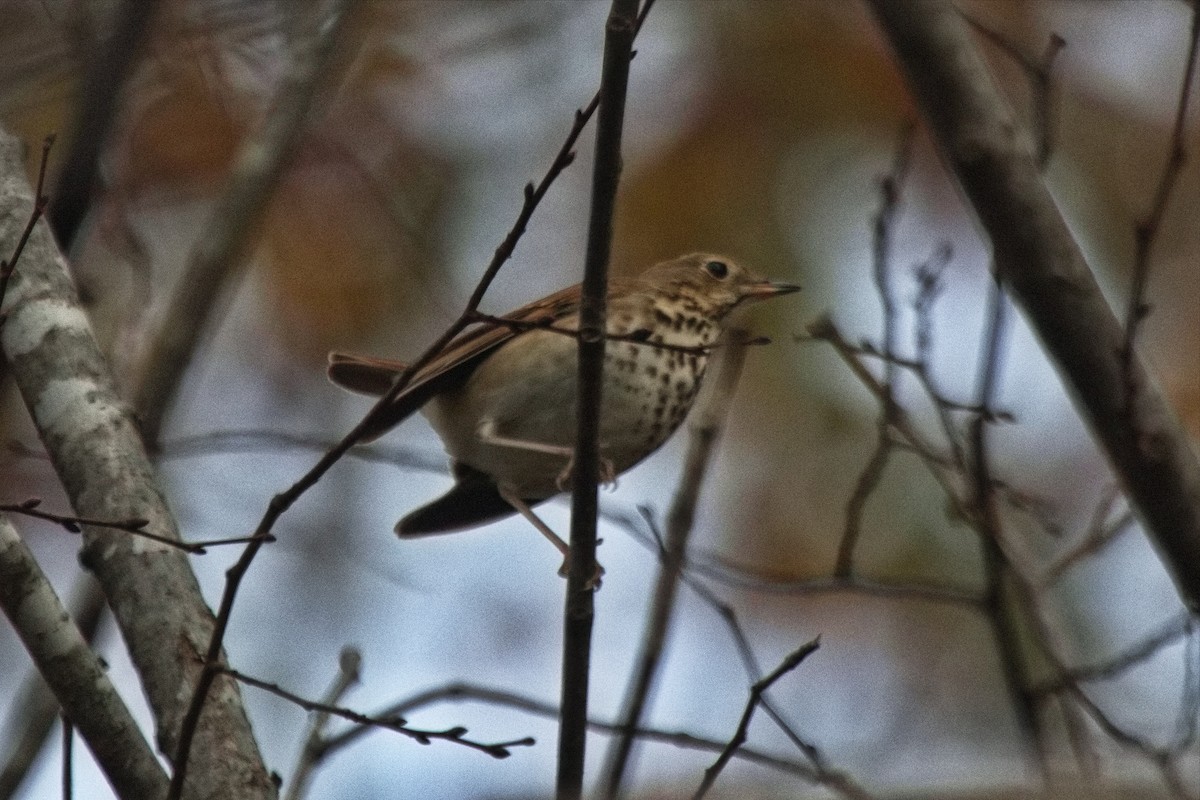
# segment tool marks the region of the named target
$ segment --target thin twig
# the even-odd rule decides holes
[[[741,718],[733,736],[712,766],[705,770],[704,776],[692,799],[700,800],[712,786],[729,761],[746,740],[750,723],[763,693],[780,678],[797,668],[805,659],[819,648],[819,640],[813,639],[787,656],[776,669],[752,685],[749,697]]]
[[[1195,624],[1185,611],[1170,620],[1141,641],[1125,649],[1108,660],[1095,664],[1063,670],[1052,679],[1040,682],[1031,686],[1030,691],[1037,694],[1059,693],[1065,690],[1068,684],[1111,679],[1127,671],[1132,667],[1153,657],[1163,649],[1191,633]]]
[[[1039,587],[1048,587],[1054,583],[1074,565],[1078,563],[1084,558],[1100,551],[1124,533],[1132,529],[1137,520],[1131,510],[1127,509],[1110,523],[1089,529],[1089,533],[1073,547],[1056,558],[1044,572],[1038,582]]]
[[[826,787],[849,800],[869,800],[870,795],[845,773],[830,767],[821,752],[815,745],[801,737],[794,728],[773,705],[765,691],[760,699],[760,707],[801,753],[811,762],[813,769],[813,782]],[[753,683],[760,680],[763,674],[748,637],[733,607],[719,597],[688,570],[680,571],[680,580],[704,602],[716,612],[729,631],[743,664],[744,671]],[[646,510],[642,508],[642,515],[656,540],[661,540],[652,517]]]
[[[1043,52],[1037,55],[1027,51],[1025,47],[962,10],[956,9],[964,20],[996,45],[1020,67],[1029,81],[1031,91],[1030,114],[1030,128],[1035,132],[1037,139],[1037,159],[1043,170],[1047,164],[1053,149],[1053,140],[1055,131],[1053,66],[1058,55],[1066,45],[1066,41],[1058,33],[1051,33]]]
[[[838,548],[834,570],[835,577],[846,578],[852,574],[854,551],[862,532],[862,521],[867,501],[882,477],[892,450],[891,430],[899,408],[895,399],[897,366],[896,362],[897,304],[891,287],[890,262],[895,222],[899,208],[901,190],[910,164],[914,128],[909,122],[900,134],[890,171],[880,182],[880,207],[873,221],[873,276],[882,309],[882,353],[884,360],[884,376],[881,382],[882,406],[877,426],[877,437],[874,451],[860,474],[853,492],[846,505],[844,527]]]
[[[1126,403],[1131,409],[1139,388],[1133,369],[1135,344],[1142,323],[1149,314],[1150,308],[1145,299],[1152,250],[1165,217],[1168,204],[1187,157],[1184,145],[1189,103],[1192,91],[1200,41],[1200,9],[1193,3],[1188,49],[1166,161],[1163,167],[1149,212],[1134,228],[1135,248],[1132,285],[1126,312],[1124,340],[1121,356],[1125,379]]]
[[[7,260],[0,260],[0,308],[2,308],[9,281],[36,225],[43,215],[49,200],[43,191],[49,153],[56,137],[51,133],[44,140],[33,204],[29,219],[15,246],[12,256]],[[0,314],[0,326],[4,317]]]
[[[377,714],[385,718],[398,714],[404,714],[437,702],[473,700],[497,706],[515,709],[548,719],[557,720],[560,713],[558,707],[514,692],[492,689],[457,682],[425,691],[390,706]],[[721,753],[729,743],[678,731],[666,731],[654,728],[640,728],[634,732],[639,740],[673,745],[677,747],[715,753]],[[816,785],[820,782],[814,770],[806,764],[772,755],[751,748],[741,747],[734,753],[735,758],[764,766],[796,776]],[[355,726],[325,741],[322,758],[346,747],[371,732],[374,728]],[[589,719],[588,726],[591,731],[608,734],[624,733],[622,727],[616,723]]]
[[[39,509],[41,500],[37,498],[31,498],[19,504],[0,504],[0,511],[19,514],[55,523],[68,532],[76,534],[82,533],[82,526],[97,527],[122,531],[196,555],[204,555],[208,547],[235,544],[244,544],[249,541],[248,537],[237,537],[189,542],[144,530],[145,526],[149,524],[148,520],[136,518],[125,520],[102,520],[83,517],[61,515]],[[268,541],[273,541],[273,537],[268,537]]]
[[[440,731],[409,728],[403,718],[394,716],[369,716],[340,706],[310,700],[284,689],[276,684],[258,679],[227,667],[222,667],[220,671],[242,683],[268,692],[289,701],[310,712],[317,712],[342,718],[360,725],[380,728],[401,734],[423,745],[431,744],[434,740],[451,742],[483,753],[497,759],[503,759],[511,755],[511,748],[531,746],[536,742],[532,737],[497,743],[482,743],[465,738],[466,728],[459,726]]]

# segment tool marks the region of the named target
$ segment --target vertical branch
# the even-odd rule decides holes
[[[1126,401],[1132,407],[1138,387],[1131,370],[1137,334],[1149,311],[1145,296],[1150,264],[1151,249],[1157,237],[1169,200],[1186,159],[1184,140],[1188,109],[1196,66],[1198,45],[1200,41],[1200,7],[1193,3],[1192,20],[1187,57],[1167,156],[1149,214],[1135,226],[1135,252],[1133,268],[1133,281],[1125,317],[1125,336],[1121,354],[1126,376]]]
[[[618,724],[621,731],[612,746],[602,795],[609,799],[618,797],[633,744],[635,729],[639,726],[647,700],[658,672],[674,607],[700,489],[713,453],[744,363],[747,333],[736,328],[728,332],[728,346],[721,348],[709,384],[710,390],[703,404],[694,411],[691,426],[691,439],[679,485],[667,519],[665,543],[661,553],[661,565],[638,657],[636,670],[629,688],[624,711]]]
[[[873,276],[882,307],[882,350],[884,369],[880,415],[877,426],[878,434],[874,451],[860,475],[846,507],[846,519],[835,563],[834,576],[847,579],[852,573],[854,552],[862,530],[862,521],[868,499],[882,477],[892,451],[891,429],[898,412],[895,396],[897,305],[890,283],[890,262],[893,231],[899,205],[901,187],[909,165],[914,127],[907,125],[902,131],[891,168],[880,184],[881,204],[873,224]]]
[[[73,783],[72,779],[73,769],[73,751],[74,729],[70,719],[64,714],[61,719],[62,725],[62,761],[61,770],[62,796],[63,800],[70,800],[73,796]]]
[[[621,164],[621,138],[632,45],[636,32],[637,0],[613,0],[606,25],[591,203],[580,311],[577,429],[575,442],[569,567],[564,615],[561,704],[556,791],[558,800],[575,800],[582,795],[586,734],[594,585],[598,567],[595,558],[598,503],[599,453],[598,438],[601,404],[608,263],[611,244],[612,222]]]

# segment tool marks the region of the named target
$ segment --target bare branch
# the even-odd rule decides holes
[[[161,797],[166,791],[167,777],[133,717],[112,684],[99,658],[94,654],[7,517],[0,515],[0,604],[70,720],[78,729],[105,775],[120,798]]]
[[[293,60],[259,129],[242,144],[228,181],[229,189],[219,200],[198,240],[163,318],[164,322],[153,338],[138,371],[135,407],[142,416],[142,428],[147,442],[157,442],[164,419],[204,328],[203,323],[230,276],[235,273],[253,242],[257,226],[269,206],[267,202],[290,162],[323,78],[328,77],[328,67],[339,33],[358,0],[339,0],[327,14],[321,9],[300,12],[313,14],[313,30],[297,42]]]
[[[245,544],[250,541],[249,537],[237,537],[189,542],[144,530],[145,526],[149,524],[148,520],[137,518],[107,521],[83,517],[58,515],[38,508],[41,501],[35,497],[20,504],[0,504],[0,511],[19,514],[55,523],[71,533],[81,533],[83,526],[102,528],[121,531],[153,541],[195,555],[204,555],[209,547],[236,544]],[[274,538],[268,535],[265,540],[273,542]]]
[[[733,736],[712,766],[706,769],[703,780],[693,796],[693,800],[698,800],[706,794],[729,761],[746,740],[750,722],[764,692],[779,679],[799,666],[805,659],[819,648],[819,640],[812,640],[787,656],[776,669],[769,674],[753,684],[745,709]]]
[[[76,514],[87,519],[146,519],[154,531],[177,539],[178,533],[126,405],[121,402],[45,222],[36,225],[10,289],[8,318],[0,333],[5,356]],[[183,553],[161,544],[98,528],[85,528],[82,560],[98,576],[140,675],[164,743],[173,741],[181,708],[179,702],[198,670],[196,664],[180,655],[188,645],[198,648],[207,640],[211,617]],[[271,797],[274,793],[232,684],[226,681],[227,700],[205,718],[200,737],[204,743],[198,784],[216,795],[240,792],[243,797]],[[14,210],[30,192],[23,179],[19,145],[10,137],[0,135],[0,245],[6,248],[16,237]],[[177,642],[177,647],[163,648],[163,641]]]
[[[481,743],[465,738],[467,730],[461,726],[439,731],[416,729],[408,726],[403,718],[396,716],[369,716],[339,706],[308,700],[284,689],[276,684],[257,679],[224,666],[220,671],[242,683],[264,690],[287,700],[306,710],[339,717],[363,726],[375,727],[399,733],[426,746],[436,740],[451,742],[482,752],[496,759],[507,758],[511,753],[510,747],[531,746],[536,742],[531,737],[491,744]]]
[[[517,693],[460,683],[452,683],[423,692],[390,706],[377,715],[384,717],[406,713],[439,701],[454,701],[473,700],[518,710],[548,719],[557,720],[560,712],[556,706]],[[639,740],[667,744],[682,748],[717,753],[723,752],[728,743],[683,732],[673,732],[652,728],[639,728],[634,733]],[[799,777],[811,783],[821,783],[815,771],[806,764],[772,755],[751,748],[741,747],[735,752],[734,758],[758,764]],[[355,727],[326,741],[323,756],[342,749],[374,729],[366,727]],[[609,734],[624,733],[619,724],[588,719],[589,730]]]
[[[1132,410],[1139,386],[1133,370],[1136,340],[1142,323],[1148,315],[1150,309],[1145,299],[1147,283],[1149,277],[1151,252],[1166,214],[1167,206],[1187,157],[1184,145],[1188,110],[1194,78],[1200,41],[1200,11],[1193,3],[1192,18],[1187,56],[1166,160],[1148,214],[1134,226],[1135,250],[1133,269],[1133,280],[1125,318],[1125,335],[1121,355],[1126,374],[1127,401]]]
[[[69,139],[70,149],[59,172],[49,222],[56,238],[67,251],[71,249],[80,226],[90,208],[98,180],[101,157],[121,106],[120,97],[128,78],[143,52],[143,45],[162,0],[121,0],[113,16],[113,30],[81,70],[82,80],[76,116],[72,121]]]
[[[1063,670],[1054,679],[1038,683],[1031,687],[1031,691],[1040,694],[1058,693],[1064,690],[1069,683],[1078,683],[1113,678],[1155,655],[1165,647],[1192,633],[1194,625],[1188,613],[1181,613],[1140,642],[1126,649],[1109,660],[1092,665]]]
[[[49,153],[55,138],[52,133],[45,138],[40,162],[38,179],[31,211],[26,225],[15,245],[12,256],[7,260],[0,260],[0,308],[2,308],[9,282],[36,224],[43,216],[48,200],[43,193],[44,182]],[[3,316],[0,316],[0,325],[3,325]]]
[[[913,129],[910,123],[901,133],[890,172],[880,182],[881,203],[873,223],[873,277],[882,307],[882,353],[884,361],[884,377],[881,383],[882,406],[877,428],[877,439],[873,453],[860,474],[853,492],[846,505],[845,525],[839,545],[834,570],[835,577],[846,578],[852,574],[854,551],[861,533],[861,525],[867,501],[882,477],[892,450],[891,428],[898,409],[895,396],[897,319],[897,305],[891,285],[890,264],[894,226],[899,209],[900,193],[911,158]]]
[[[1053,95],[1053,65],[1058,55],[1065,46],[1067,42],[1055,32],[1051,34],[1044,50],[1040,55],[1033,54],[1020,44],[959,9],[960,14],[968,23],[996,45],[1023,70],[1030,84],[1031,90],[1030,127],[1037,137],[1037,160],[1042,169],[1046,166],[1052,153],[1055,122]]]
[[[11,800],[26,779],[45,743],[49,732],[60,715],[60,706],[52,690],[34,666],[27,674],[12,698],[9,717],[8,755],[0,770],[0,800]],[[69,604],[68,612],[85,641],[92,641],[105,608],[103,595],[96,586],[93,577],[85,574],[75,584]]]

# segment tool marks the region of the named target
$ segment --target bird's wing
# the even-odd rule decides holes
[[[410,383],[386,408],[380,410],[364,434],[362,441],[370,441],[380,436],[416,411],[435,395],[460,385],[489,353],[514,338],[529,326],[545,325],[571,315],[578,310],[581,289],[576,285],[559,291],[507,314],[504,318],[515,322],[513,326],[496,323],[483,323],[459,335],[414,375]],[[379,396],[387,393],[394,381],[407,365],[399,361],[335,352],[330,354],[327,375],[332,382],[348,390]]]

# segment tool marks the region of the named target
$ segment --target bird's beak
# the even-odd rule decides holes
[[[743,290],[743,300],[755,301],[800,291],[801,287],[795,284],[764,280],[745,286]]]

